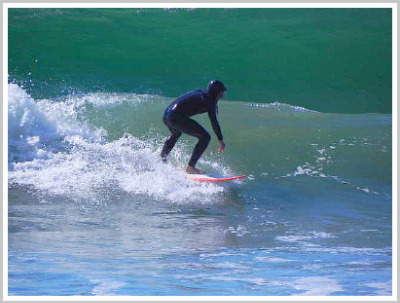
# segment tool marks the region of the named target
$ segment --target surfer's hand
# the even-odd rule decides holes
[[[218,149],[219,152],[221,152],[225,151],[225,145],[224,141],[219,141],[220,145],[220,147]]]

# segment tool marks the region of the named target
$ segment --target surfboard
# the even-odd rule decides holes
[[[241,179],[247,177],[244,175],[227,177],[225,176],[217,176],[209,174],[186,174],[186,178],[193,181],[204,182],[218,182],[236,180]]]

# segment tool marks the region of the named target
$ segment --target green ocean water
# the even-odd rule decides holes
[[[168,97],[175,97],[191,89],[204,88],[210,79],[219,79],[225,82],[229,90],[226,100],[264,103],[277,102],[300,106],[317,111],[341,113],[391,113],[392,95],[392,75],[391,10],[380,8],[297,9],[291,8],[225,9],[59,9],[9,9],[9,79],[24,86],[34,98],[58,97],[63,94],[95,92],[121,92],[158,94]]]

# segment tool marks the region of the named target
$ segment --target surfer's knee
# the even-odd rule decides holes
[[[200,141],[204,144],[208,145],[209,141],[210,143],[211,138],[210,134],[206,132],[204,133],[203,133],[199,139],[199,141]]]
[[[182,134],[181,132],[173,132],[169,138],[166,140],[170,141],[175,142],[179,139]]]

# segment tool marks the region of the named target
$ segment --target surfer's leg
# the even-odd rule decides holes
[[[165,162],[168,155],[171,151],[175,145],[177,141],[181,135],[181,132],[175,131],[167,138],[167,139],[164,144],[161,154],[161,157],[164,162]]]
[[[194,149],[190,160],[188,165],[192,167],[195,167],[196,164],[206,149],[209,143],[210,139],[211,139],[209,134],[206,131],[205,133],[200,136],[202,137],[199,137],[199,140]]]
[[[194,149],[190,160],[188,165],[191,167],[195,167],[196,164],[203,153],[207,147],[211,138],[209,134],[200,124],[193,120],[189,118],[187,118],[179,125],[179,129],[185,133],[195,137],[199,139],[199,140]]]
[[[180,136],[181,136],[182,132],[177,129],[172,127],[169,122],[165,119],[164,118],[164,122],[167,126],[171,132],[171,134],[166,140],[164,144],[163,148],[161,152],[161,157],[163,162],[166,162],[166,159],[168,155],[171,151],[175,145]]]

